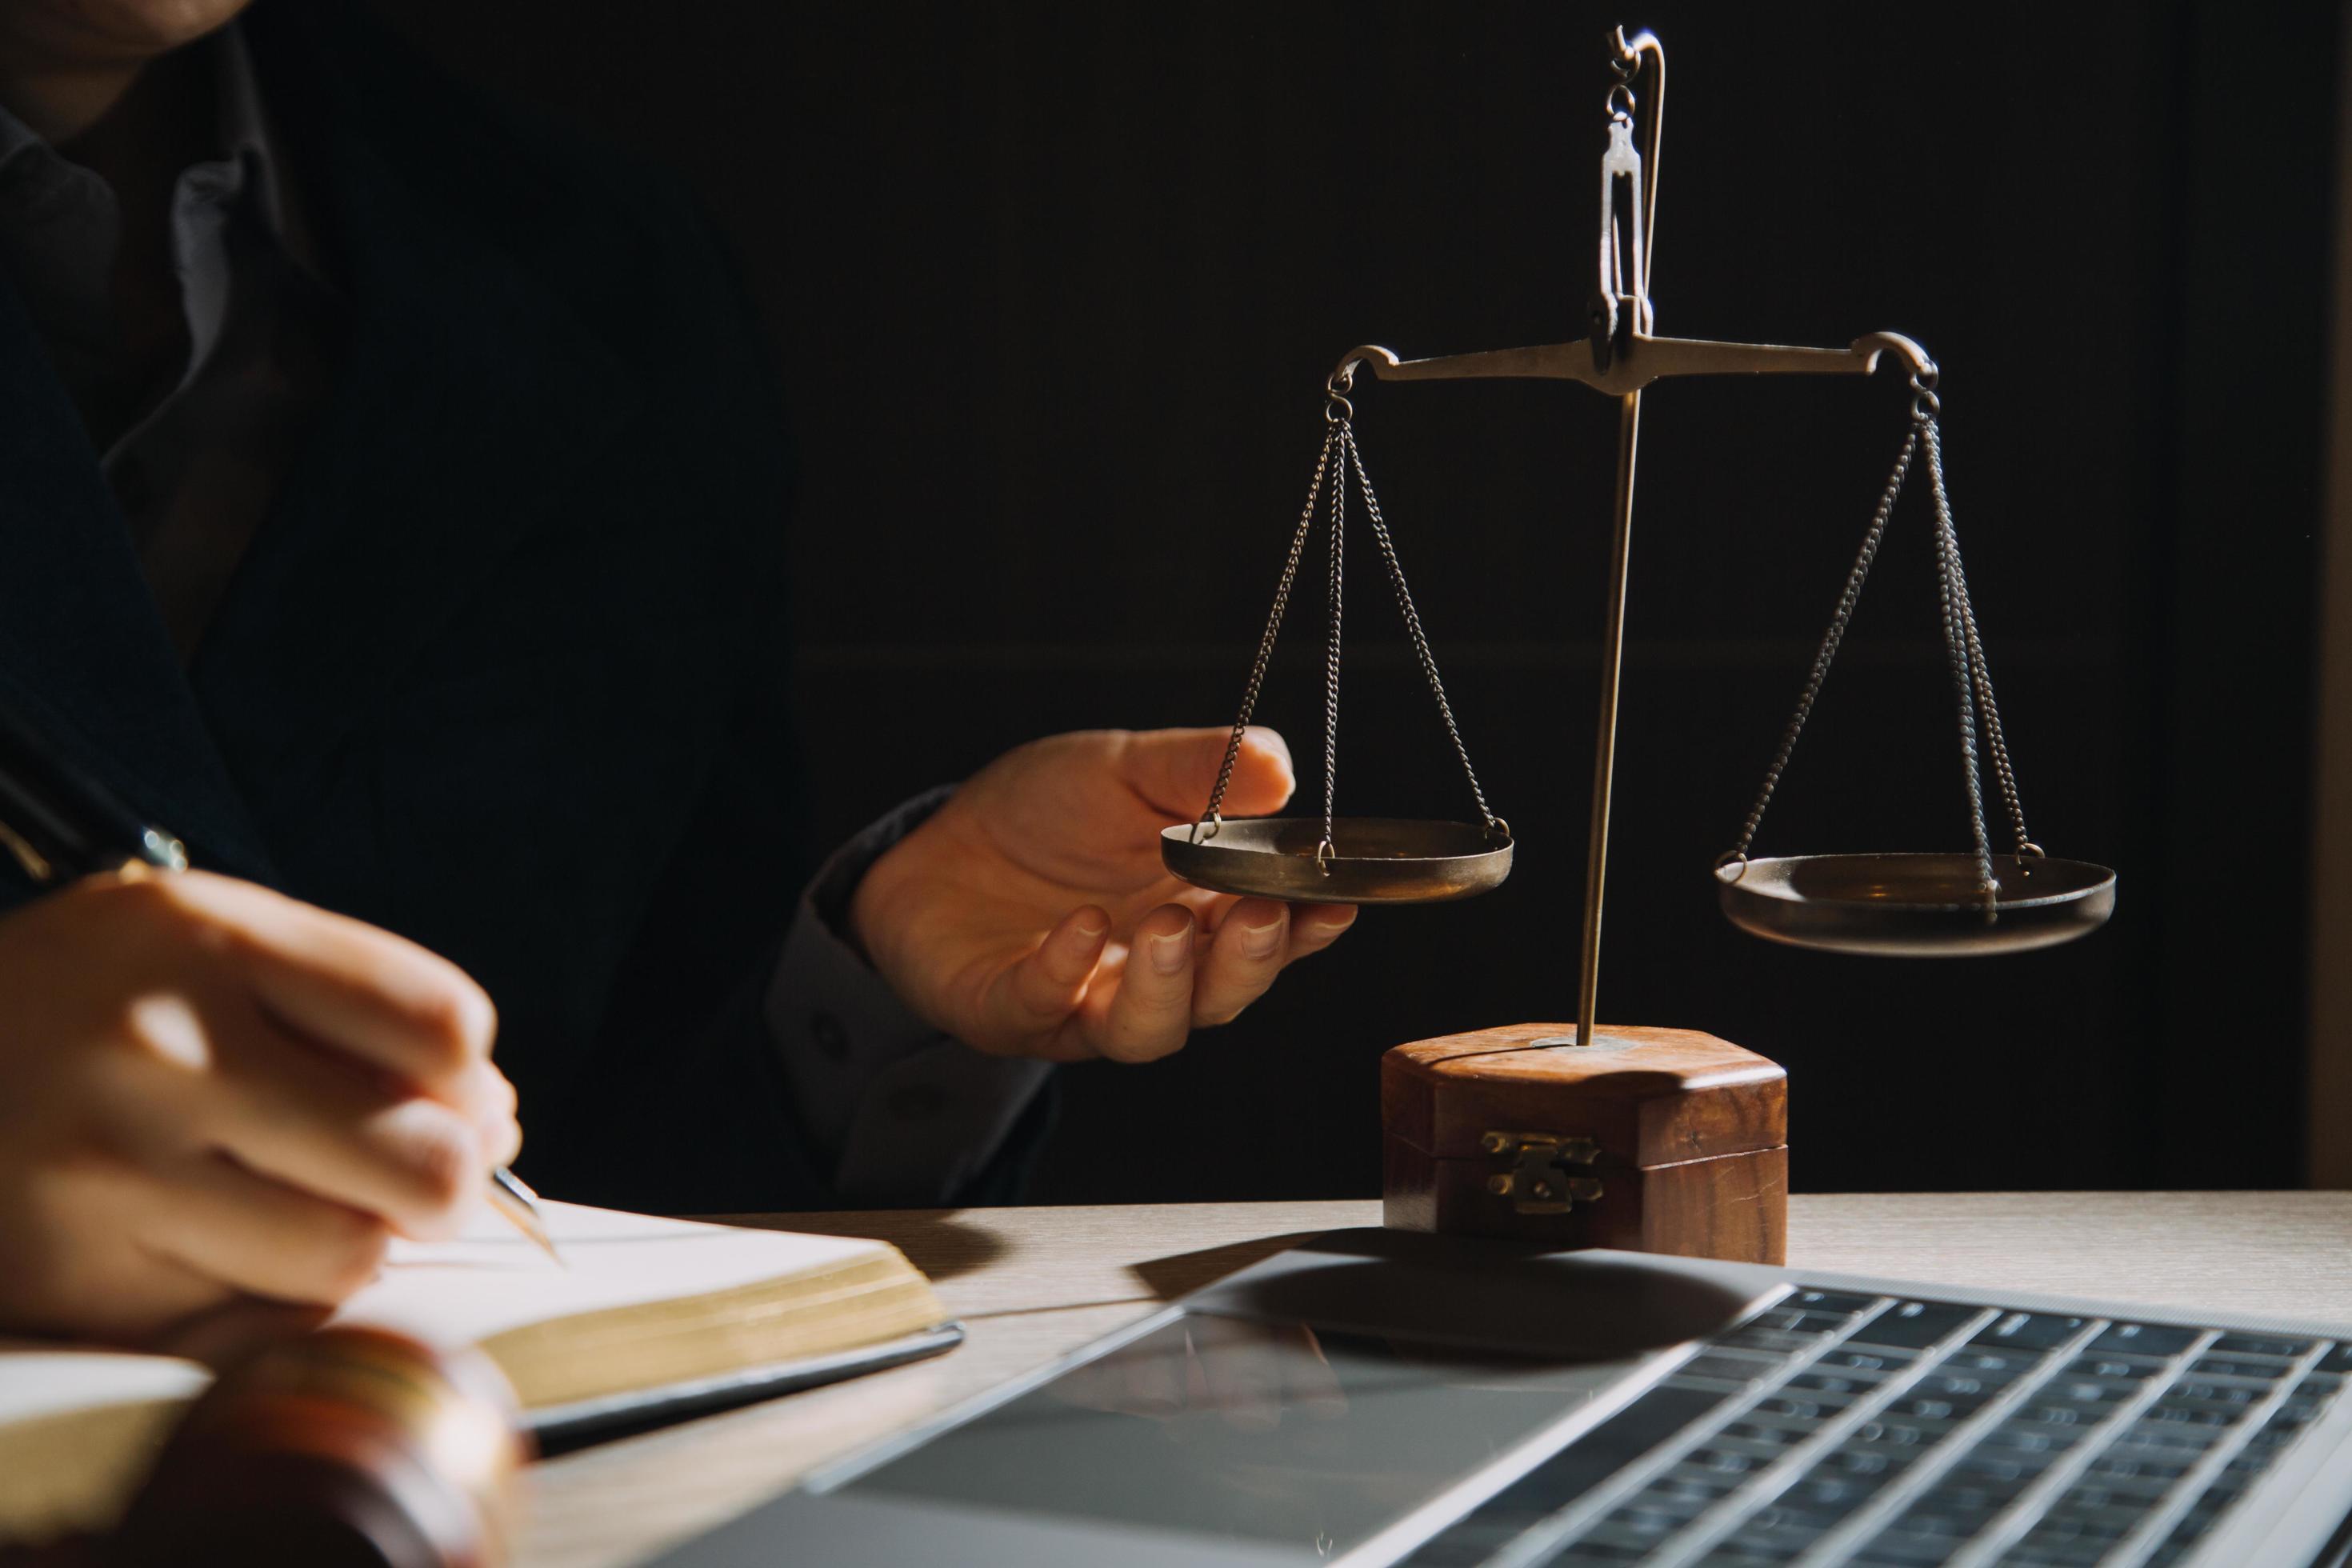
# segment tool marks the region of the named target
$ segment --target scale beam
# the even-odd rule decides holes
[[[1934,369],[1933,362],[1916,342],[1895,332],[1871,333],[1843,349],[1755,344],[1653,336],[1636,331],[1622,334],[1622,342],[1582,341],[1406,361],[1380,345],[1361,345],[1343,356],[1331,379],[1336,391],[1349,391],[1359,366],[1384,382],[1514,378],[1573,380],[1614,396],[1638,392],[1659,379],[1715,374],[1870,374],[1887,353],[1896,354],[1915,375]]]

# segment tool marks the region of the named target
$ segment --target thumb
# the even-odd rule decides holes
[[[1121,761],[1126,781],[1152,809],[1175,820],[1190,820],[1202,814],[1211,797],[1233,732],[1228,729],[1171,729],[1139,732],[1130,736]],[[1244,734],[1221,809],[1227,816],[1262,815],[1278,809],[1291,795],[1296,782],[1289,748],[1277,731],[1263,726],[1250,726]]]

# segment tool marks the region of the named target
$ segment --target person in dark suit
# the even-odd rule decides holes
[[[1066,735],[1018,748],[960,787],[907,803],[811,874],[795,838],[798,777],[784,705],[782,422],[750,313],[705,221],[670,185],[613,152],[574,147],[459,90],[331,0],[18,0],[0,15],[0,700],[81,769],[186,840],[199,872],[94,879],[40,898],[18,877],[0,895],[0,1326],[143,1337],[243,1297],[331,1302],[369,1277],[390,1234],[445,1234],[530,1122],[521,1169],[557,1196],[688,1212],[966,1199],[1007,1192],[1043,1124],[1047,1062],[1089,1057],[1150,1060],[1247,1005],[1287,963],[1336,939],[1352,911],[1210,898],[1163,877],[1155,835],[1194,811],[1227,755],[1223,731]],[[1279,738],[1254,731],[1240,747],[1227,809],[1271,811],[1292,786]]]

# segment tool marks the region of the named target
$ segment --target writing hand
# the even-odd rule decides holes
[[[852,932],[908,1005],[940,1029],[984,1051],[1067,1060],[1101,1057],[1134,1063],[1179,1049],[1192,1028],[1228,1022],[1266,990],[1284,965],[1331,944],[1355,918],[1349,906],[1286,904],[1212,893],[1171,879],[1160,862],[1160,831],[1192,818],[1210,794],[1231,731],[1223,730],[1078,732],[1050,737],[1009,752],[967,783],[936,815],[868,868],[851,902]],[[1289,751],[1275,731],[1255,727],[1245,736],[1223,808],[1227,816],[1265,815],[1282,806],[1294,788]]]
[[[426,1238],[453,1233],[493,1166],[511,1157],[520,1142],[511,1088],[488,1059],[496,1018],[487,995],[452,964],[400,938],[244,882],[193,871],[182,875],[88,879],[0,919],[0,1326],[136,1342],[241,1298],[328,1305],[372,1279],[393,1232]]]

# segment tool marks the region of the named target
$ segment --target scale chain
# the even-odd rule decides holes
[[[1924,426],[1931,491],[1940,529],[1948,540],[1960,620],[1977,700],[1994,772],[2015,837],[2019,858],[2041,857],[2043,851],[2030,838],[1999,713],[1988,667],[1961,562],[1944,479],[1939,429],[1932,418]]]
[[[1958,583],[1958,570],[1955,543],[1948,515],[1939,509],[1935,543],[1944,633],[1957,698],[1958,732],[1980,894],[1989,908],[1998,896],[1998,883],[1993,874],[1984,814],[1975,712],[1973,664],[1959,607],[1963,589]]]
[[[1335,829],[1337,732],[1342,642],[1342,591],[1346,476],[1345,452],[1349,422],[1344,416],[1335,426],[1343,457],[1333,477],[1329,498],[1328,628],[1325,696],[1323,832],[1316,851],[1317,867],[1328,877],[1330,859],[1336,857]]]
[[[1350,426],[1344,423],[1340,427],[1345,460],[1352,466],[1377,543],[1385,562],[1408,634],[1486,830],[1508,836],[1508,824],[1492,813],[1462,737],[1389,531],[1383,518]]]
[[[1336,421],[1327,428],[1307,500],[1291,539],[1274,603],[1265,627],[1210,800],[1194,826],[1192,843],[1214,838],[1222,827],[1221,809],[1245,732],[1259,699],[1306,544],[1311,533],[1318,503],[1339,433]]]
[[[1736,865],[1744,870],[1749,849],[1838,650],[1913,462],[1924,447],[1937,521],[1935,543],[1944,634],[1958,703],[1958,721],[1980,890],[1989,902],[1997,896],[1983,810],[1977,714],[1981,710],[1984,739],[2021,859],[2043,854],[2028,834],[1962,564],[1943,474],[1937,400],[1932,369],[1913,381],[1915,395],[1912,421],[1817,653],[1794,711],[1733,848],[1717,858],[1717,869]]]

